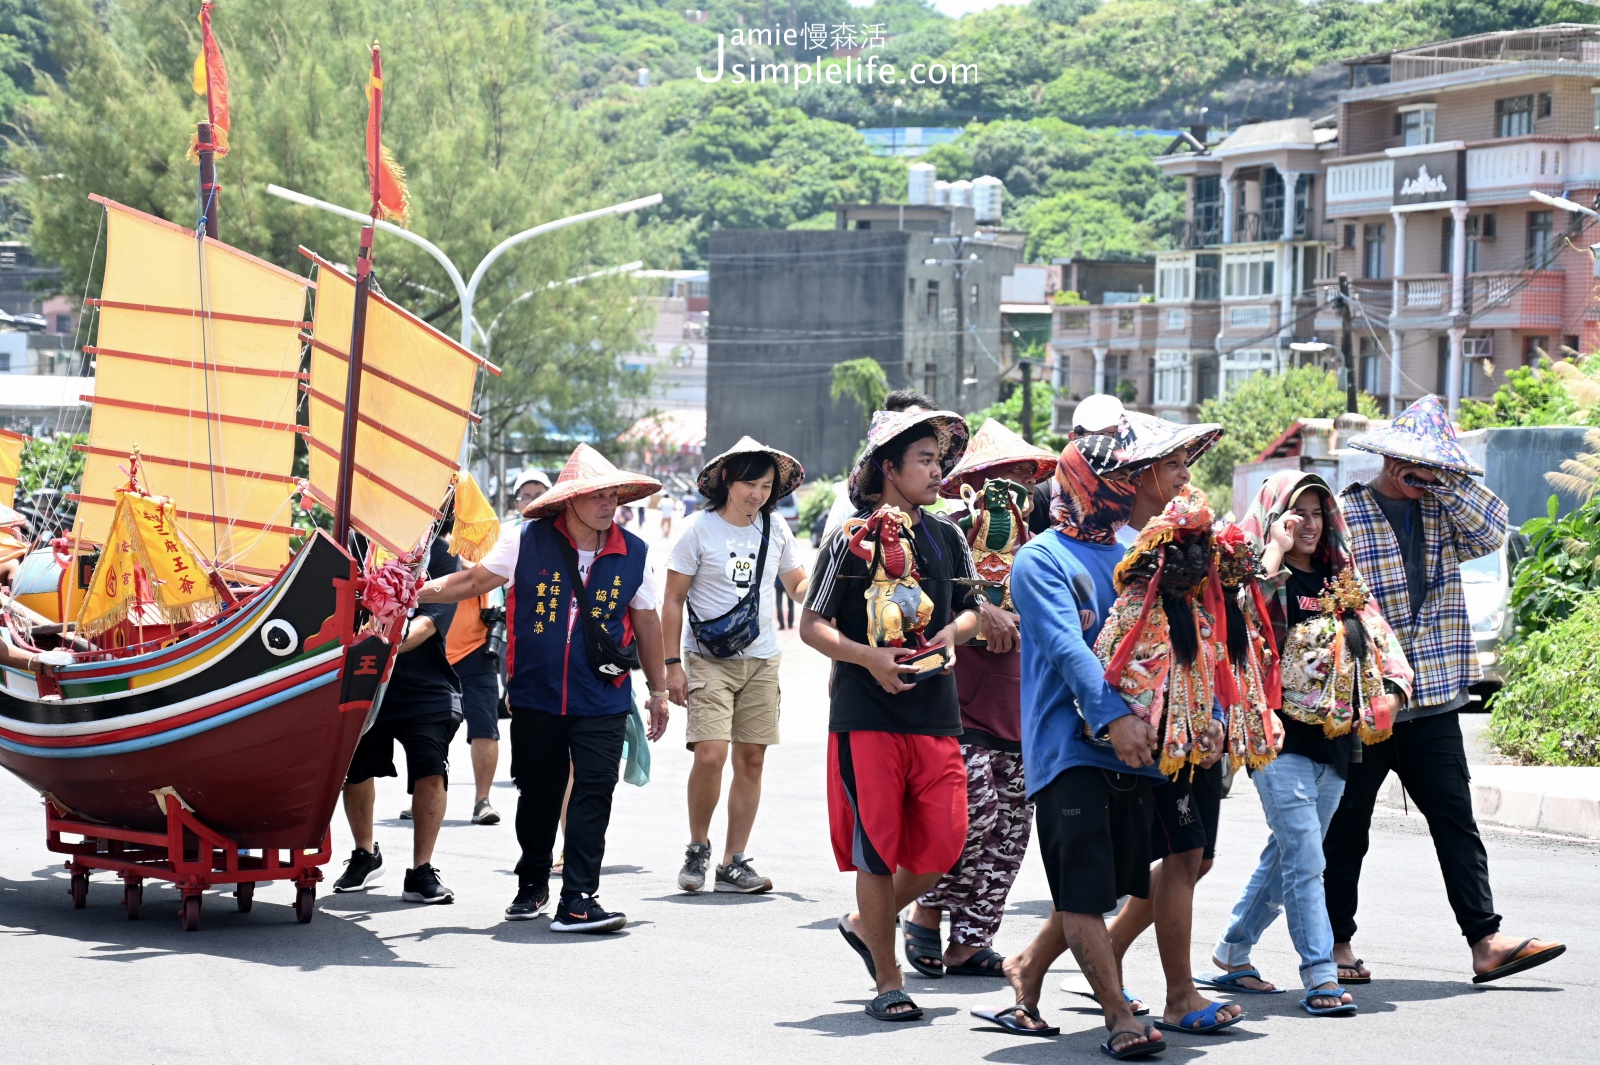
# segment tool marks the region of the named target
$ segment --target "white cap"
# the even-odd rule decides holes
[[[547,475],[540,470],[530,468],[519,473],[512,486],[510,493],[514,496],[525,485],[529,483],[538,483],[548,490],[551,486],[551,482]]]
[[[1082,400],[1074,409],[1071,428],[1093,433],[1116,429],[1124,412],[1124,406],[1117,396],[1106,394],[1093,394]]]

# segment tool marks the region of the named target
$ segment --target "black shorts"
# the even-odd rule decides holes
[[[1205,859],[1214,859],[1220,816],[1222,769],[1220,761],[1209,769],[1195,767],[1192,776],[1187,766],[1180,772],[1177,781],[1166,781],[1155,784],[1152,789],[1154,812],[1151,829],[1152,859],[1156,860],[1201,848]]]
[[[479,739],[500,739],[498,720],[500,693],[495,660],[489,659],[480,646],[455,666],[460,681],[462,706],[469,741]]]
[[[417,780],[436,775],[444,777],[448,785],[448,751],[461,720],[453,715],[430,715],[387,720],[381,717],[361,739],[355,750],[345,784],[357,784],[376,777],[392,777],[398,775],[394,760],[394,744],[397,740],[405,751],[407,767],[407,792],[412,793]]]
[[[1035,795],[1035,821],[1055,910],[1070,913],[1103,914],[1115,908],[1121,895],[1149,897],[1151,777],[1078,765],[1065,770]]]

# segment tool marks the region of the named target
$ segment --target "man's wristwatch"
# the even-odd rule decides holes
[[[680,657],[671,657],[664,660],[664,665],[671,666],[669,665],[681,664],[682,660]]]
[[[656,698],[667,698],[669,694],[667,690],[658,691],[652,690],[648,690],[648,697],[653,699]]]

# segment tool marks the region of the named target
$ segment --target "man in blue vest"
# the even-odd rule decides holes
[[[515,825],[522,854],[517,866],[518,890],[506,919],[531,920],[547,906],[554,844],[571,763],[573,784],[568,809],[562,889],[551,927],[558,932],[612,932],[626,925],[625,914],[603,910],[596,897],[626,723],[633,706],[630,668],[643,668],[648,684],[649,740],[662,736],[668,717],[658,578],[648,570],[645,541],[612,523],[616,508],[661,490],[653,479],[620,471],[591,447],[578,445],[553,487],[525,512],[527,522],[509,530],[478,566],[424,584],[420,602],[458,602],[507,584],[508,632],[506,650],[511,718],[512,777],[520,793]]]

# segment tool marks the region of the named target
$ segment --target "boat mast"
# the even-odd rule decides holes
[[[208,120],[197,123],[197,141],[199,164],[199,216],[206,238],[219,239],[218,202],[220,195],[220,185],[217,180],[215,157],[215,143],[212,125]]]
[[[354,458],[356,444],[368,301],[371,285],[372,253],[375,226],[380,210],[381,125],[382,119],[382,70],[378,42],[371,46],[372,70],[369,82],[369,110],[367,146],[371,209],[368,221],[361,230],[357,264],[351,336],[337,487],[333,519],[334,540],[348,550],[355,465]]]

